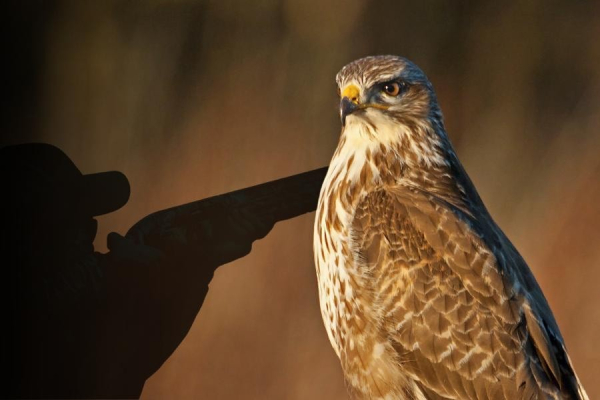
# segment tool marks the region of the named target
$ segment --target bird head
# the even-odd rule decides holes
[[[423,72],[412,62],[404,58],[396,56],[371,56],[354,61],[346,66],[337,74],[336,79],[341,100],[340,109],[340,114],[343,124],[352,117],[357,117],[373,115],[382,115],[401,120],[411,118],[436,118],[439,111],[436,98],[431,84]]]
[[[390,145],[402,145],[407,148],[416,143],[423,150],[414,155],[418,158],[424,157],[429,160],[444,147],[446,136],[443,126],[442,117],[432,85],[420,68],[407,59],[396,56],[371,56],[354,61],[342,68],[336,77],[340,99],[340,114],[343,130],[349,135],[359,136],[367,141]]]

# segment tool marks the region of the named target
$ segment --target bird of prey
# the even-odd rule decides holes
[[[450,143],[432,85],[417,66],[405,58],[394,56],[374,56],[360,59],[345,66],[336,76],[341,98],[340,112],[343,129],[320,193],[315,223],[314,248],[321,312],[330,341],[340,361],[353,398],[365,399],[588,399],[573,369],[560,332],[546,299],[524,260],[490,216]]]

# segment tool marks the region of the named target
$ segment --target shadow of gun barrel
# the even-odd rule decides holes
[[[147,216],[134,225],[125,236],[137,244],[143,244],[161,248],[165,240],[193,246],[219,239],[226,234],[219,226],[243,226],[249,239],[254,240],[264,237],[276,222],[292,218],[316,210],[319,194],[327,169],[326,167],[212,197],[156,212]]]

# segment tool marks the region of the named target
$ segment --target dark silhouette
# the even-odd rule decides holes
[[[263,184],[151,214],[133,226],[125,236],[112,232],[107,238],[109,253],[94,252],[93,245],[97,224],[93,217],[113,211],[123,206],[129,198],[129,183],[123,174],[116,172],[82,175],[69,158],[56,147],[45,144],[29,144],[0,148],[1,200],[2,226],[0,239],[2,272],[2,313],[4,320],[1,337],[1,356],[7,380],[2,386],[2,397],[10,398],[138,398],[147,378],[155,372],[183,340],[202,304],[215,268],[248,254],[253,241],[264,237],[276,222],[315,210],[326,168]]]

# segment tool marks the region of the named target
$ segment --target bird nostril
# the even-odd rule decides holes
[[[351,84],[347,86],[346,86],[342,92],[341,95],[346,98],[350,101],[354,103],[358,103],[359,99],[360,92],[357,86]]]

